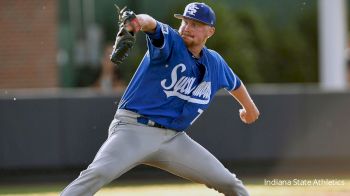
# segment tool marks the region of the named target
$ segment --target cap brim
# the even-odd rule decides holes
[[[206,25],[213,26],[213,25],[206,23],[195,18],[190,17],[181,15],[182,14],[174,14],[174,17],[178,19],[184,19],[184,18],[196,21]]]
[[[174,14],[174,17],[179,19],[183,19],[185,17],[183,15],[179,14]]]

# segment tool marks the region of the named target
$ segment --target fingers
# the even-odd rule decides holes
[[[240,109],[239,111],[240,117],[243,122],[247,124],[250,124],[254,122],[258,119],[259,115],[259,114],[258,110],[257,112],[248,112],[244,109]]]
[[[246,117],[246,113],[245,109],[240,109],[239,112],[240,117],[243,122],[246,123],[247,123]]]

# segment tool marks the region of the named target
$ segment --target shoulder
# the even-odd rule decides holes
[[[163,35],[167,35],[172,34],[179,36],[179,35],[178,31],[174,29],[170,26],[167,24],[163,23],[159,21],[157,21],[157,23],[160,27],[161,31],[163,34]]]
[[[218,65],[221,65],[222,63],[226,63],[222,56],[216,51],[211,49],[206,48],[204,49],[208,52],[206,52],[209,59],[211,61],[217,62]]]
[[[210,55],[211,56],[216,59],[221,59],[219,60],[223,59],[221,55],[216,51],[211,49],[206,49]]]
[[[167,43],[171,45],[168,46],[181,46],[183,41],[177,29],[172,28],[170,25],[163,23],[159,21],[157,21],[157,23],[161,31],[161,32],[165,39]]]
[[[157,23],[158,23],[163,34],[169,34],[169,29],[172,29],[170,26],[164,23],[157,21]]]

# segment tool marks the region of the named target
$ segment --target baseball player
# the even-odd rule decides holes
[[[124,60],[135,41],[135,34],[140,30],[146,34],[147,44],[148,49],[132,79],[120,101],[116,114],[110,125],[108,137],[87,169],[81,172],[80,176],[64,189],[61,195],[68,196],[89,196],[95,194],[100,188],[139,164],[145,164],[165,170],[173,174],[204,185],[226,195],[249,195],[247,190],[239,179],[219,162],[213,155],[187,135],[186,131],[207,108],[218,89],[224,88],[241,104],[242,108],[239,112],[241,120],[245,123],[252,123],[258,118],[259,112],[240,79],[230,68],[222,57],[216,51],[206,48],[205,43],[215,33],[215,13],[207,4],[194,2],[187,5],[183,14],[174,14],[175,17],[182,20],[178,31],[146,14],[135,15],[134,12],[122,9],[119,17],[120,27],[111,57],[112,61],[118,64]]]

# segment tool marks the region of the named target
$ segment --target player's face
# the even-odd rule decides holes
[[[184,18],[179,29],[179,32],[185,43],[187,47],[197,46],[201,45],[203,46],[208,38],[214,34],[215,28],[199,22],[192,20]]]

